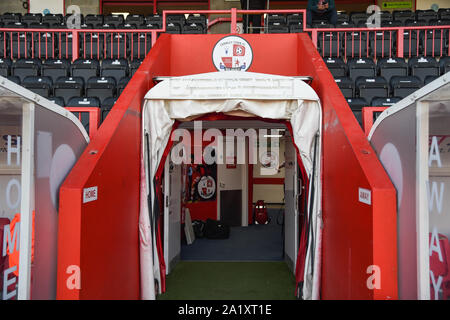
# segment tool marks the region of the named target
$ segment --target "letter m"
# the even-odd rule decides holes
[[[16,222],[13,234],[11,236],[10,225],[6,225],[4,228],[3,241],[3,247],[2,256],[5,256],[7,253],[7,248],[9,248],[9,254],[13,253],[15,250],[19,250],[19,236],[20,222]]]

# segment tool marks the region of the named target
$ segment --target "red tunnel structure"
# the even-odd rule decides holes
[[[139,262],[139,232],[138,228],[141,139],[141,111],[145,94],[155,85],[154,77],[190,75],[217,71],[211,58],[213,47],[224,35],[175,35],[163,34],[159,38],[76,164],[60,189],[60,209],[59,213],[57,299],[140,299]],[[320,98],[323,110],[322,173],[322,208],[323,230],[320,299],[398,299],[397,280],[397,230],[395,189],[347,104],[327,67],[307,34],[265,34],[257,35],[241,35],[253,48],[253,62],[247,71],[284,76],[312,76],[311,86]],[[81,271],[81,289],[70,289],[65,285],[70,274],[66,272],[71,265],[79,266]],[[83,190],[97,186],[98,197],[96,201],[83,203]],[[374,288],[367,285],[371,275],[381,269],[381,284]],[[369,204],[359,201],[359,189],[369,190],[372,196]]]

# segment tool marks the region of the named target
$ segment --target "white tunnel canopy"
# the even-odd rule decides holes
[[[316,135],[321,135],[321,109],[319,97],[310,86],[299,78],[237,71],[228,71],[169,78],[159,83],[146,94],[143,108],[142,143],[142,177],[147,177],[141,183],[141,216],[140,220],[141,240],[141,269],[142,299],[154,298],[154,281],[150,274],[157,274],[152,265],[152,255],[156,255],[150,244],[154,242],[150,239],[148,206],[145,202],[150,191],[153,199],[153,179],[170,138],[171,131],[175,120],[185,121],[205,114],[218,113],[234,115],[254,116],[269,119],[290,120],[294,142],[298,148],[303,165],[309,178],[314,181],[315,194],[309,202],[313,207],[313,230],[320,231],[320,226],[316,222],[320,208],[321,191],[320,180],[320,170],[321,138],[317,139],[317,148],[313,148]],[[319,272],[312,273],[309,267],[308,258],[312,258],[313,254],[308,245],[307,261],[305,271],[304,297],[314,298],[318,296],[318,281]],[[314,270],[319,270],[320,254],[314,254]],[[316,239],[313,250],[317,251],[320,246],[320,238],[315,235]],[[149,148],[146,147],[146,133],[149,137]],[[314,158],[316,162],[313,180],[312,178]]]

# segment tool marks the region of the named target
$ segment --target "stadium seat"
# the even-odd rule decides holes
[[[199,24],[193,23],[189,23],[191,24],[185,24],[182,29],[182,33],[185,34],[203,34],[204,32],[203,26]]]
[[[416,76],[420,78],[422,82],[424,81],[426,76],[439,76],[439,64],[434,58],[430,57],[415,57],[410,59],[409,59],[408,63],[411,75]]]
[[[118,28],[123,25],[125,20],[122,14],[111,14],[104,16],[103,24],[113,25],[116,28]]]
[[[425,77],[424,81],[424,85],[426,85],[438,78],[440,77],[438,76],[433,75],[429,75]]]
[[[82,97],[84,92],[84,82],[83,78],[79,77],[59,77],[54,84],[54,96],[58,96],[63,98],[66,104],[72,97]]]
[[[150,24],[157,27],[155,28],[157,29],[161,29],[162,27],[162,16],[157,14],[155,15],[147,16],[145,19],[145,21],[147,25]]]
[[[134,58],[143,59],[150,50],[152,45],[151,38],[151,33],[142,33],[138,34],[133,34],[131,48],[130,56]]]
[[[137,14],[130,14],[126,16],[125,23],[127,23],[131,25],[134,25],[136,28],[145,24],[145,19],[143,15]]]
[[[371,101],[370,106],[391,106],[398,102],[402,100],[402,98],[398,97],[374,97]]]
[[[281,33],[289,33],[289,28],[287,25],[276,22],[268,25],[268,33],[272,34]]]
[[[381,57],[388,57],[396,55],[396,51],[395,40],[397,36],[397,32],[393,31],[374,31],[369,34],[370,44],[372,56]]]
[[[363,98],[367,101],[371,101],[375,97],[389,97],[389,87],[387,82],[385,78],[381,77],[359,77],[356,79],[355,86],[359,93],[359,97]]]
[[[42,16],[42,23],[47,23],[50,25],[62,24],[64,22],[63,15],[61,14],[53,14],[49,13]]]
[[[435,20],[439,18],[438,12],[437,12],[433,10],[417,10],[415,11],[416,15],[416,19],[419,20],[423,20],[427,22],[428,25],[429,21],[434,19]]]
[[[64,77],[69,76],[70,72],[70,61],[63,59],[47,59],[42,63],[41,70],[41,75],[50,77],[52,79],[53,83],[56,83],[56,80],[60,77]]]
[[[47,99],[52,102],[62,107],[65,107],[65,103],[63,98],[61,97],[54,96],[52,97],[48,97]]]
[[[375,77],[376,73],[376,66],[373,60],[369,58],[354,58],[348,60],[347,63],[348,68],[349,72],[349,77],[354,81],[355,81],[357,77],[363,76],[368,77]]]
[[[335,32],[318,32],[318,42],[319,50],[322,56],[327,57],[338,57],[341,53],[342,48],[341,41],[342,43],[342,38]]]
[[[369,105],[368,104],[367,101],[363,98],[348,98],[347,101],[354,115],[361,127],[362,127],[362,108]]]
[[[71,68],[71,76],[74,77],[82,77],[85,83],[87,83],[88,79],[92,77],[96,77],[100,75],[100,64],[98,60],[82,59],[77,59],[72,63]]]
[[[184,15],[180,14],[168,14],[170,15],[166,15],[166,23],[167,25],[172,24],[179,26],[180,31],[182,27],[186,22],[186,19]]]
[[[289,27],[292,25],[297,25],[301,23],[303,23],[303,16],[302,14],[294,13],[296,14],[291,14],[286,17],[286,23]]]
[[[26,23],[29,27],[31,23],[41,23],[42,21],[42,14],[38,13],[27,13],[22,16],[21,22]]]
[[[338,11],[337,14],[337,21],[338,23],[343,22],[349,22],[350,20],[349,14],[345,12],[341,11]]]
[[[446,56],[448,57],[441,57],[439,61],[440,69],[440,73],[443,74],[444,74],[450,71],[450,57]]]
[[[385,78],[388,83],[389,83],[392,76],[408,76],[408,65],[403,58],[391,57],[393,58],[382,58],[377,61],[377,74]]]
[[[72,57],[72,48],[73,44],[72,39],[73,39],[73,35],[70,31],[69,33],[62,32],[57,36],[58,56],[61,59],[71,59]]]
[[[341,77],[343,78],[336,78],[335,81],[338,86],[340,89],[344,97],[348,99],[349,98],[353,98],[355,95],[355,90],[354,83],[351,78],[345,77]]]
[[[100,76],[105,77],[111,77],[115,79],[116,83],[118,83],[121,78],[128,76],[129,71],[128,62],[126,59],[104,59],[102,62]]]
[[[118,81],[117,88],[117,96],[119,96],[123,91],[127,85],[131,78],[129,77],[123,77]]]
[[[117,98],[111,97],[106,99],[101,103],[101,122],[103,122],[116,102],[117,100]]]
[[[365,32],[346,32],[343,34],[344,48],[345,56],[350,58],[359,57],[367,57],[368,52],[368,48],[367,33]]]
[[[166,33],[175,34],[180,34],[181,32],[181,26],[179,24],[169,23],[166,26]]]
[[[30,76],[38,76],[41,68],[41,61],[38,59],[18,59],[12,64],[11,75],[18,76],[22,82],[25,77]]]
[[[112,59],[125,58],[129,57],[130,39],[131,35],[124,33],[117,33],[113,34],[109,34],[105,35],[106,39],[106,57],[104,58]]]
[[[430,56],[438,56],[438,57],[443,55],[447,52],[446,48],[447,44],[447,37],[442,30],[426,30],[422,41],[425,55]]]
[[[292,33],[300,33],[304,31],[303,24],[303,22],[296,22],[298,23],[293,23],[289,24],[289,32]]]
[[[328,68],[331,73],[332,73],[333,77],[346,77],[348,74],[348,70],[347,66],[343,60],[342,58],[337,57],[335,58],[325,58],[324,61]]]
[[[5,13],[0,16],[1,21],[4,22],[5,25],[9,23],[12,23],[21,22],[22,16],[22,14],[20,13]]]
[[[11,67],[12,63],[11,59],[7,58],[0,58],[0,76],[6,77],[10,75],[11,75]]]
[[[48,97],[52,95],[52,81],[50,77],[32,76],[26,76],[22,81],[21,85],[26,88],[44,97]]]
[[[438,10],[439,18],[439,19],[444,20],[448,20],[446,19],[450,20],[450,8],[442,8]]]
[[[21,81],[19,77],[15,76],[8,76],[7,79],[19,85],[21,85]]]
[[[198,25],[202,26],[204,33],[207,33],[205,32],[207,29],[207,19],[205,15],[201,14],[189,14],[189,15],[186,20],[186,24],[190,24],[194,23]]]
[[[406,20],[414,20],[415,18],[415,13],[410,10],[399,10],[393,12],[393,18],[395,21],[399,21],[402,25],[405,25]]]
[[[364,12],[354,12],[350,14],[350,20],[348,20],[352,22],[356,25],[360,24],[361,22],[365,23],[368,19],[370,15]]]
[[[91,33],[80,33],[79,35],[80,39],[81,57],[85,59],[99,59],[103,58],[104,52],[104,35],[99,33]]]
[[[406,97],[422,87],[422,82],[420,78],[413,76],[404,76],[406,77],[398,76],[393,76],[390,81],[390,85],[392,94],[395,97],[405,98]]]
[[[26,58],[31,58],[31,45],[32,41],[31,37],[28,32],[12,32],[8,34],[10,42],[10,53],[13,58],[19,58],[17,59]],[[24,29],[28,27],[26,25],[19,22],[14,23],[10,23],[6,24],[6,28],[13,28]]]
[[[116,91],[116,82],[114,78],[110,77],[90,77],[86,85],[86,97],[97,97],[101,104],[104,100],[109,97],[115,97]]]
[[[99,14],[89,14],[84,17],[84,22],[86,25],[90,24],[94,26],[95,25],[103,25],[104,21],[103,15]]]
[[[130,76],[132,77],[136,71],[137,71],[141,64],[143,60],[141,59],[133,59],[130,63]]]
[[[405,58],[414,57],[412,56],[417,56],[420,50],[419,40],[420,41],[419,31],[417,30],[405,29],[403,35],[403,54]]]

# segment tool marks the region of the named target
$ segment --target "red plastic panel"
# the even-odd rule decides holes
[[[144,96],[153,85],[152,78],[157,75],[166,74],[169,67],[167,58],[170,47],[167,37],[163,36],[144,61],[118,100],[100,129],[66,179],[60,190],[60,212],[58,242],[58,274],[57,299],[139,299],[139,265],[138,232],[140,159],[141,109]],[[71,266],[78,267],[81,275],[81,289],[67,284],[75,274],[69,272]],[[97,187],[97,200],[83,203],[83,189]]]
[[[312,86],[320,97],[323,108],[323,217],[324,224],[323,235],[321,299],[397,299],[396,199],[395,190],[372,148],[369,144],[332,76],[319,54],[304,35],[299,35],[299,50],[304,58],[299,59],[299,74],[314,76]],[[363,188],[371,191],[371,205],[359,201],[359,188]],[[377,282],[370,276],[374,276],[381,281],[379,287]]]

